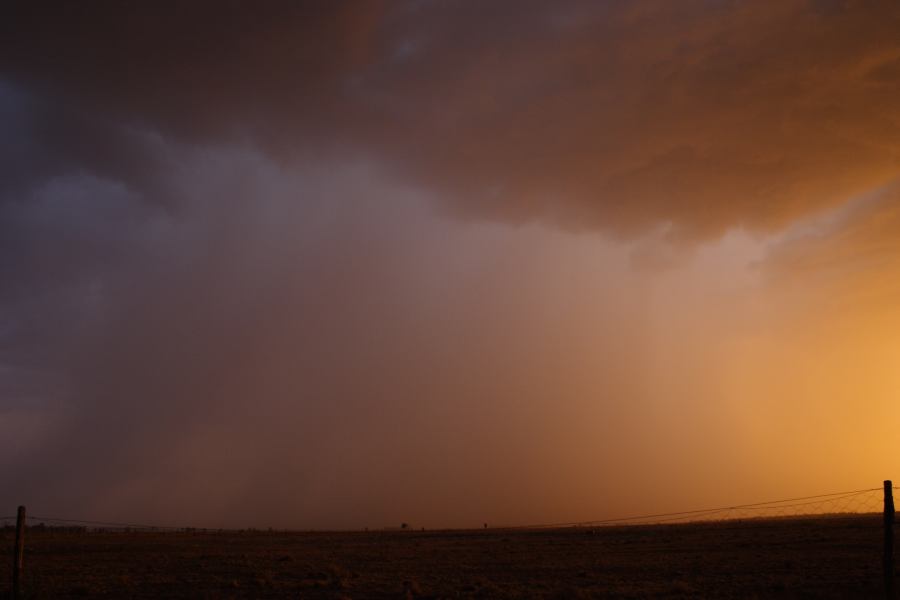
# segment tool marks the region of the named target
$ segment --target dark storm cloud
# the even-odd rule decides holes
[[[480,522],[486,511],[514,522],[591,510],[603,490],[584,470],[645,479],[623,456],[664,465],[685,453],[681,440],[662,450],[659,425],[645,426],[656,396],[644,339],[650,304],[626,263],[624,246],[558,233],[556,226],[652,240],[633,259],[649,270],[677,264],[689,245],[736,227],[777,230],[896,177],[898,162],[898,9],[894,3],[586,2],[98,2],[7,1],[0,10],[0,453],[5,506],[24,501],[78,515],[243,525],[251,512],[290,526],[367,525],[416,518],[443,525]],[[792,270],[814,256],[862,251],[881,218],[847,219],[848,251],[807,239],[782,255]],[[673,351],[685,364],[704,353],[683,350],[695,331],[671,336]],[[680,361],[665,382],[697,398]],[[693,296],[688,309],[665,302],[667,324],[697,309]],[[428,211],[436,204],[461,220],[445,220]],[[896,249],[886,234],[871,256]],[[715,324],[709,309],[694,320]],[[516,230],[505,223],[543,222]],[[717,283],[734,269],[715,271]]]
[[[110,118],[102,112],[76,107],[28,92],[13,85],[0,83],[0,104],[4,141],[0,171],[0,201],[10,202],[22,200],[37,186],[50,179],[80,173],[92,173],[107,179],[118,181],[158,201],[163,199],[160,190],[154,189],[153,182],[160,171],[172,167],[157,150],[154,137]]]
[[[536,219],[630,235],[667,223],[674,239],[711,237],[735,226],[772,230],[895,177],[898,169],[898,79],[891,76],[900,60],[900,10],[894,2],[666,2],[600,3],[314,2],[220,3],[18,2],[5,9],[0,66],[4,75],[51,101],[190,141],[250,140],[279,157],[367,155],[400,174],[446,192],[449,209],[461,215],[518,221]]]
[[[12,323],[5,330],[7,335],[26,327],[56,330],[59,326],[49,314],[40,314],[44,307],[56,308],[73,293],[79,300],[92,296],[91,288],[112,272],[129,262],[130,248],[142,242],[134,233],[163,208],[153,206],[168,197],[155,183],[166,161],[153,137],[136,133],[94,114],[73,111],[50,104],[8,84],[0,87],[0,126],[4,139],[0,180],[0,305]],[[31,317],[23,319],[23,311]]]

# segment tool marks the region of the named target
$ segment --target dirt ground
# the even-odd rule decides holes
[[[882,598],[882,531],[880,515],[695,524],[537,530],[422,531],[319,533],[239,532],[209,533],[83,533],[28,529],[25,559],[26,598],[600,598]],[[2,532],[2,546],[11,566],[13,532]],[[3,568],[0,577],[0,595],[10,588],[10,568]]]

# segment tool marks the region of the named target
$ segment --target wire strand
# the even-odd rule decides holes
[[[97,521],[58,518],[33,515],[35,516],[27,516],[26,520],[47,521],[59,523],[64,523],[77,524],[89,526],[114,527],[140,529],[175,530],[180,530],[187,529],[186,527],[166,526],[119,522]]]
[[[821,499],[839,500],[877,491],[882,491],[882,487],[857,490],[777,500],[713,508],[630,516],[600,520],[517,526],[511,527],[507,529],[535,529],[599,525],[615,523],[623,523],[631,521],[644,521],[652,519],[673,520],[668,517],[690,518],[692,516],[699,516],[708,513],[717,513],[731,510],[761,508],[787,508],[795,505],[785,505],[783,503]]]

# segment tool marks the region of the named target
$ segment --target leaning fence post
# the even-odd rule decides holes
[[[893,528],[895,517],[894,505],[892,492],[893,486],[891,480],[885,480],[884,485],[884,543],[883,570],[885,593],[887,600],[893,600],[894,596],[894,565],[893,556],[894,534]]]
[[[21,592],[23,563],[26,510],[24,506],[19,506],[17,513],[17,522],[12,580],[12,596],[13,600],[18,600],[22,596]]]

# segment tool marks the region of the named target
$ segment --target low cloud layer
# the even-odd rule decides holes
[[[517,222],[539,219],[577,229],[597,229],[629,237],[665,225],[676,239],[712,238],[735,226],[772,232],[897,177],[900,116],[897,111],[900,9],[892,2],[854,3],[792,1],[775,4],[698,2],[577,2],[559,3],[520,2],[485,6],[432,2],[371,2],[356,4],[273,2],[253,8],[241,3],[155,3],[151,6],[100,1],[67,5],[15,2],[4,19],[0,72],[53,106],[57,139],[91,167],[128,177],[128,160],[107,146],[122,147],[122,140],[100,137],[82,152],[78,145],[86,130],[102,130],[110,120],[191,142],[249,141],[286,160],[300,160],[311,155],[339,157],[366,155],[394,173],[440,191],[449,211],[467,216]],[[154,165],[141,157],[138,170],[154,172]]]

